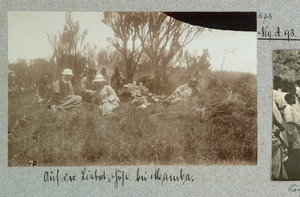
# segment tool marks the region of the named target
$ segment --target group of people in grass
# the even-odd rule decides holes
[[[272,178],[282,180],[300,180],[300,101],[300,80],[295,81],[295,82],[284,79],[278,76],[274,76],[273,83],[273,117],[272,140]]]
[[[33,103],[51,103],[50,108],[55,111],[60,109],[75,108],[81,106],[82,102],[87,102],[96,104],[103,114],[103,116],[109,116],[113,114],[115,109],[119,107],[120,103],[118,96],[120,94],[123,84],[124,77],[120,71],[119,67],[116,67],[114,73],[111,78],[107,75],[105,67],[101,69],[101,74],[98,74],[96,68],[90,67],[86,76],[82,78],[80,82],[81,86],[81,91],[80,95],[75,95],[73,85],[71,80],[74,75],[72,70],[67,68],[63,70],[60,78],[51,85],[50,84],[47,75],[43,76],[41,81],[37,88],[36,97]],[[166,98],[162,103],[166,107],[177,104],[197,95],[199,94],[198,81],[196,78],[191,78],[188,83],[180,86],[175,90],[173,94]]]
[[[55,111],[62,109],[75,108],[81,106],[82,102],[86,102],[93,103],[97,104],[99,109],[103,112],[103,116],[108,116],[112,114],[114,109],[118,107],[120,101],[115,91],[110,84],[115,87],[116,90],[118,90],[120,85],[119,82],[121,77],[123,77],[118,68],[115,69],[115,74],[111,78],[107,75],[105,67],[101,69],[101,74],[97,74],[97,69],[93,67],[90,67],[87,72],[87,76],[83,77],[80,82],[81,90],[80,95],[76,95],[74,92],[74,88],[72,83],[72,79],[74,75],[72,70],[67,68],[63,70],[60,78],[51,85],[50,84],[47,75],[44,75],[40,83],[37,88],[35,101],[33,102],[38,104],[43,103],[51,103],[50,108]]]

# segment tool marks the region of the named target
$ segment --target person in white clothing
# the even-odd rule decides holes
[[[119,105],[120,101],[112,87],[108,85],[105,85],[106,81],[102,75],[101,74],[97,74],[94,81],[95,89],[94,94],[93,92],[94,101],[99,105],[98,108],[102,110],[103,114],[103,116],[108,116],[114,113],[112,111],[119,107]]]

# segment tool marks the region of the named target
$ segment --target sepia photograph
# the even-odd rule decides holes
[[[17,167],[28,166],[147,165],[256,165],[257,161],[257,33],[248,29],[249,23],[256,24],[256,15],[249,20],[236,17],[235,22],[247,28],[241,29],[221,29],[208,17],[220,16],[215,14],[189,13],[185,14],[156,12],[61,12],[9,11],[8,17],[8,166]],[[300,167],[297,167],[297,147],[300,123],[300,108],[298,95],[300,82],[296,80],[300,51],[273,51],[274,73],[273,107],[272,164],[272,179],[292,179],[300,177]],[[231,25],[230,17],[222,17]],[[299,104],[299,117],[295,112]],[[194,23],[199,20],[203,26]],[[208,25],[202,21],[212,21]],[[247,12],[238,14],[248,16]],[[231,16],[228,11],[224,16]],[[294,130],[286,132],[289,127]]]
[[[275,50],[273,53],[273,113],[272,140],[272,180],[300,180],[300,107],[300,82],[299,77],[300,65],[299,67],[300,59],[300,50]]]

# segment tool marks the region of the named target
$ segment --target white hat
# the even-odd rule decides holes
[[[73,76],[74,75],[71,69],[64,69],[62,73],[60,74],[65,75],[69,75]]]
[[[94,82],[106,82],[106,81],[102,75],[101,74],[97,74],[95,77]]]

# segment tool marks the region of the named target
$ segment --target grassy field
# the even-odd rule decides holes
[[[221,164],[230,165],[256,164],[257,156],[257,124],[256,91],[256,76],[250,74],[234,73],[225,73],[215,73],[206,76],[201,95],[192,102],[180,104],[167,109],[160,103],[152,103],[147,109],[140,109],[134,106],[129,102],[122,102],[116,112],[118,116],[108,119],[103,118],[97,109],[90,110],[88,105],[84,105],[78,110],[54,112],[46,109],[44,105],[32,105],[34,93],[27,93],[14,98],[10,98],[9,107],[9,137],[8,148],[9,166],[28,166],[30,160],[36,160],[38,166],[64,166],[97,165],[217,165]]]

